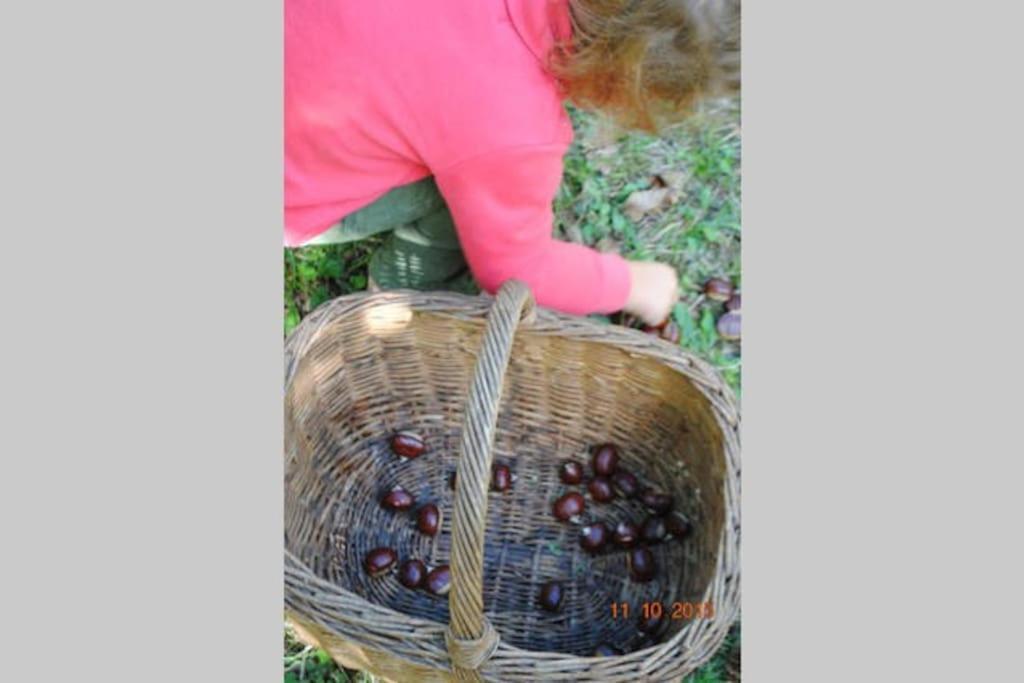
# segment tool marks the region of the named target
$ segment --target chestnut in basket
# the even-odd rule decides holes
[[[438,507],[434,503],[429,503],[421,507],[417,515],[417,527],[420,532],[429,536],[435,536],[440,528],[442,520],[442,516]]]
[[[709,299],[720,302],[724,302],[729,300],[733,293],[733,287],[731,282],[727,280],[719,278],[711,278],[704,284],[704,293]]]
[[[613,534],[613,540],[619,546],[627,549],[633,547],[640,536],[640,530],[637,525],[629,521],[620,521],[616,527]]]
[[[629,559],[630,574],[635,582],[647,582],[653,579],[656,575],[657,569],[653,553],[647,547],[641,547],[630,550]]]
[[[605,443],[596,447],[593,453],[592,464],[595,474],[602,476],[611,476],[616,470],[618,462],[618,455],[616,445],[609,443]]]
[[[579,519],[585,508],[585,501],[582,495],[576,492],[570,492],[557,499],[553,505],[553,513],[556,518],[562,521],[569,521],[574,523],[578,523]]]
[[[450,589],[450,569],[448,565],[440,565],[429,572],[426,577],[425,582],[426,589],[431,593],[438,596],[446,595]]]
[[[419,588],[423,585],[427,572],[424,563],[419,560],[411,559],[404,562],[399,568],[399,582],[404,586],[411,589]]]
[[[652,516],[646,519],[641,530],[641,537],[644,542],[649,543],[659,543],[665,540],[668,534],[666,522],[660,517]]]
[[[397,455],[404,458],[409,459],[417,458],[425,452],[426,448],[423,439],[416,433],[409,431],[403,431],[395,434],[391,437],[390,444],[391,450]]]
[[[379,547],[370,551],[366,556],[364,560],[364,570],[372,577],[378,577],[389,571],[393,566],[397,560],[397,554],[393,549],[385,547]]]
[[[539,596],[539,603],[542,608],[551,612],[556,612],[560,609],[564,595],[563,587],[558,581],[549,581],[542,586]]]
[[[609,534],[608,530],[605,524],[599,521],[583,527],[580,531],[579,541],[582,548],[592,554],[599,552],[606,544]]]
[[[615,492],[610,481],[605,477],[601,476],[597,476],[588,483],[588,491],[593,499],[597,502],[606,503],[612,501],[615,497]]]
[[[625,470],[618,469],[611,477],[612,484],[617,493],[625,498],[631,498],[636,495],[639,487],[637,478],[631,473]]]
[[[676,539],[682,539],[688,536],[692,531],[692,525],[683,515],[677,512],[672,512],[664,518],[665,522],[666,530],[669,536]]]
[[[622,651],[607,643],[603,643],[598,645],[594,652],[594,656],[606,657],[615,656],[619,656],[623,654]]]
[[[662,516],[668,513],[673,504],[673,500],[670,495],[662,493],[651,488],[647,488],[640,492],[640,502],[652,511],[655,515]]]
[[[414,505],[415,499],[410,493],[400,486],[397,486],[384,496],[381,500],[381,504],[384,508],[396,511],[409,509]]]
[[[567,460],[561,466],[559,470],[560,481],[568,485],[575,485],[582,482],[584,474],[583,466],[578,462],[571,460]]]
[[[510,468],[506,465],[502,464],[495,464],[492,468],[492,480],[491,487],[493,491],[503,492],[510,489],[514,478]]]

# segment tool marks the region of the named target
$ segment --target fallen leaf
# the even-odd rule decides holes
[[[666,187],[653,188],[655,189],[642,190],[634,192],[628,197],[623,207],[623,213],[634,221],[639,221],[645,214],[655,210],[661,206],[669,198],[670,190]]]

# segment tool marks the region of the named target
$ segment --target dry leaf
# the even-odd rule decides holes
[[[660,207],[669,197],[670,189],[666,187],[637,191],[632,193],[627,199],[622,210],[628,217],[634,221],[638,221],[646,214]]]

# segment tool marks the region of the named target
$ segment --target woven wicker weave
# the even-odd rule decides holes
[[[406,292],[346,296],[325,304],[306,318],[286,343],[285,599],[288,617],[347,667],[367,670],[392,681],[659,681],[675,679],[705,663],[725,636],[739,609],[739,419],[731,392],[708,365],[676,347],[641,332],[535,309],[526,287],[512,281],[494,298]],[[582,459],[587,446],[604,441],[618,443],[623,464],[676,497],[676,507],[694,521],[695,531],[687,540],[654,546],[660,575],[647,585],[630,582],[623,553],[586,556],[577,546],[574,528],[551,517],[551,502],[565,490],[556,470],[566,456]],[[415,556],[430,565],[451,563],[453,586],[446,600],[403,588],[393,576],[370,578],[361,570],[365,552],[382,544],[396,548],[401,560]],[[714,618],[674,620],[656,645],[642,641],[635,627],[638,605],[650,601],[712,603]],[[397,484],[443,509],[442,532],[432,539],[416,532],[413,515],[383,511],[378,502],[380,493]],[[413,461],[400,461],[387,448],[390,434],[409,428],[425,436],[429,451]],[[535,606],[540,583],[560,579],[568,588],[561,613],[551,614]],[[509,463],[518,478],[509,493],[488,493],[491,462]],[[606,505],[588,504],[588,516],[610,521],[639,515],[622,499]],[[624,656],[591,657],[601,641],[626,649]],[[629,603],[634,611],[629,619],[612,618],[611,603]],[[449,489],[449,476],[457,469],[457,490]]]

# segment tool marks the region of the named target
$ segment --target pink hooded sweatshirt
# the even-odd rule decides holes
[[[285,0],[285,244],[296,247],[324,231],[346,215],[369,204],[392,188],[433,175],[453,216],[462,249],[477,282],[492,294],[507,279],[520,279],[530,286],[539,304],[576,315],[620,311],[629,295],[630,277],[624,258],[553,239],[552,203],[562,178],[562,160],[573,134],[557,82],[544,67],[555,41],[571,37],[567,0]]]

